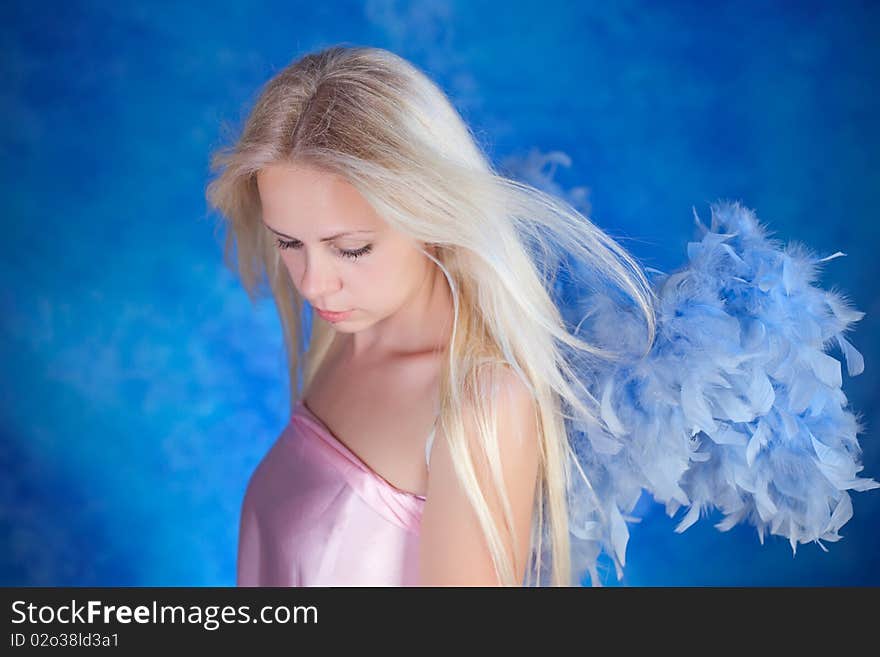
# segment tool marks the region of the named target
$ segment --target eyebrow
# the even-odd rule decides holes
[[[320,239],[321,242],[327,242],[340,237],[351,234],[366,233],[373,233],[373,230],[361,229],[359,230],[352,230],[340,232]],[[276,230],[264,222],[263,225],[276,234],[291,240],[299,241],[298,239]]]

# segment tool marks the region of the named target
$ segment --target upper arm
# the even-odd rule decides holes
[[[513,537],[506,532],[503,508],[482,451],[477,446],[476,425],[472,409],[462,408],[466,441],[494,523],[499,529],[502,541],[520,583],[524,577],[529,546],[539,459],[538,430],[535,402],[529,390],[513,371],[506,368],[499,375],[498,395],[494,398],[498,420],[498,445],[502,471],[514,521]],[[420,535],[420,573],[422,585],[499,585],[487,542],[477,516],[454,471],[449,446],[438,433],[432,452],[426,501],[422,517]]]

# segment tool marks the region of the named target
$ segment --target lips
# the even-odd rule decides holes
[[[351,314],[351,310],[342,312],[336,311],[327,311],[317,308],[315,308],[316,313],[321,317],[327,321],[334,322],[340,321],[345,319]]]

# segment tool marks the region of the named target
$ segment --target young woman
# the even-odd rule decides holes
[[[852,515],[847,489],[867,490],[877,483],[856,477],[859,427],[842,394],[838,361],[824,352],[834,337],[854,375],[861,371],[861,356],[841,334],[860,317],[840,296],[812,286],[817,260],[800,249],[784,249],[767,239],[752,213],[737,204],[713,205],[712,225],[689,248],[690,263],[680,271],[651,280],[630,255],[566,202],[496,173],[441,90],[414,66],[384,49],[340,46],[303,56],[267,82],[235,143],[216,152],[207,198],[230,224],[225,253],[253,298],[266,277],[282,322],[291,380],[292,418],[250,478],[240,514],[238,585],[577,585],[586,572],[597,586],[596,558],[604,548],[621,573],[628,534],[625,521],[644,489],[673,511],[689,505],[680,532],[712,504],[723,508],[728,526],[744,520],[796,543],[838,539],[837,530]]]

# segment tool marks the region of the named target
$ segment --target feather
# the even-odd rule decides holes
[[[597,421],[568,420],[573,454],[591,485],[573,484],[571,500],[574,568],[597,585],[595,560],[603,549],[613,560],[620,580],[629,534],[626,523],[639,496],[646,491],[672,515],[682,508],[687,509],[674,531],[683,533],[711,508],[719,508],[725,517],[714,526],[724,532],[742,522],[754,525],[762,545],[766,533],[787,537],[794,555],[801,542],[836,542],[840,529],[853,515],[849,492],[880,488],[876,480],[860,477],[859,425],[844,395],[841,362],[826,350],[831,344],[838,346],[850,377],[864,371],[863,357],[843,334],[864,316],[837,293],[817,287],[818,266],[844,255],[841,251],[819,259],[798,243],[785,246],[770,238],[752,211],[735,202],[713,203],[708,226],[693,212],[699,238],[686,243],[687,263],[670,274],[648,269],[656,295],[657,335],[646,356],[639,356],[639,319],[635,309],[615,301],[599,288],[570,292],[561,309],[588,319],[578,326],[584,337],[606,348],[622,343],[623,361],[583,364],[579,369],[593,396]]]
[[[864,369],[864,361],[862,356],[843,336],[839,334],[835,336],[837,342],[844,354],[846,360],[848,373],[851,377],[862,373]]]

